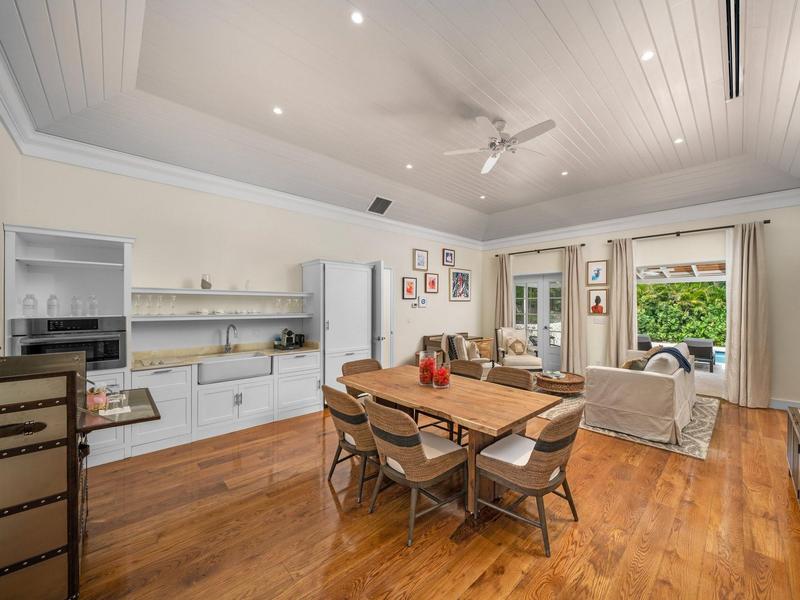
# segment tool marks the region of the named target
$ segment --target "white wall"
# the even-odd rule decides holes
[[[243,288],[247,279],[251,289],[300,291],[302,285],[299,263],[316,258],[367,262],[382,259],[393,269],[395,282],[396,330],[395,358],[398,362],[411,360],[424,335],[450,330],[481,331],[480,300],[452,304],[447,298],[447,269],[441,266],[442,244],[423,239],[296,213],[247,202],[20,155],[5,129],[0,127],[0,217],[4,223],[134,236],[133,286],[170,287],[198,286],[201,273],[212,273],[215,288]],[[400,300],[401,276],[418,276],[422,285],[421,272],[412,271],[412,248],[428,249],[431,270],[440,274],[440,294],[429,294],[429,308],[412,310],[410,301]],[[457,266],[472,269],[476,289],[482,288],[481,251],[455,246]]]
[[[778,400],[800,401],[800,372],[798,368],[797,345],[800,338],[800,317],[797,312],[796,300],[800,295],[800,207],[791,207],[720,218],[691,221],[692,209],[686,209],[687,222],[678,225],[672,224],[569,239],[554,240],[539,244],[502,248],[499,253],[580,243],[584,243],[584,261],[610,259],[610,246],[607,239],[627,237],[769,219],[773,222],[766,226],[767,281],[769,295],[770,329],[769,333],[772,353],[772,398]],[[725,233],[702,233],[638,242],[635,252],[637,264],[680,262],[686,260],[712,260],[724,257]],[[590,364],[607,364],[608,317],[587,316],[587,336],[588,358]],[[560,272],[563,252],[556,251],[539,254],[530,254],[513,258],[512,273],[517,274]],[[483,322],[485,335],[493,330],[494,314],[494,289],[496,278],[496,250],[484,254],[482,274],[486,284],[483,288]]]

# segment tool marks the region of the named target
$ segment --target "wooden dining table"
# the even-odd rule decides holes
[[[337,381],[350,388],[371,394],[374,398],[410,409],[414,409],[452,421],[468,430],[468,464],[467,511],[474,515],[478,514],[474,492],[476,458],[482,449],[499,439],[513,432],[523,432],[528,421],[560,403],[562,398],[547,394],[519,389],[455,375],[451,376],[449,388],[441,389],[420,385],[418,367],[409,365],[338,377]],[[501,489],[487,478],[483,478],[479,492],[483,499],[494,500],[502,493]]]

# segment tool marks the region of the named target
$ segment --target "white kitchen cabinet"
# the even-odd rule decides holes
[[[278,383],[278,390],[277,419],[283,419],[318,411],[322,409],[321,394],[321,385],[320,374],[318,370],[313,372],[295,374],[280,376]]]
[[[271,376],[195,386],[195,421],[191,439],[202,439],[270,422],[274,419],[274,381]]]
[[[161,416],[159,420],[131,425],[131,455],[137,455],[191,441],[192,421],[191,366],[133,372],[132,377],[133,388],[148,388]]]
[[[341,364],[349,359],[366,358],[372,355],[372,266],[363,264],[316,260],[303,264],[303,290],[312,293],[306,312],[312,313],[308,334],[320,340],[323,357],[323,380],[326,385],[342,389],[335,379],[341,375]]]
[[[371,357],[371,350],[362,350],[360,351],[351,351],[326,354],[325,359],[325,372],[332,374],[331,380],[326,380],[326,385],[332,387],[341,391],[345,391],[345,387],[335,379],[342,375],[342,364],[349,362],[359,360]]]
[[[237,416],[237,384],[230,382],[219,383],[197,386],[197,399],[195,415],[197,427],[204,427],[223,424],[230,424],[232,429]]]
[[[126,437],[130,435],[128,431],[128,426],[112,427],[95,431],[87,435],[87,440],[90,446],[90,452],[87,463],[90,467],[122,459],[127,456],[126,443]],[[120,389],[124,389],[125,373],[122,369],[118,371],[100,371],[87,373],[87,378],[93,382],[94,386],[116,386]]]
[[[245,419],[266,417],[269,421],[273,420],[274,410],[274,400],[273,379],[269,377],[239,385],[239,405],[238,415],[240,419]]]

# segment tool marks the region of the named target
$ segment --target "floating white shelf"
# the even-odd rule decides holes
[[[261,314],[237,314],[229,313],[227,314],[217,314],[201,315],[197,314],[187,315],[137,315],[131,317],[131,323],[142,322],[166,322],[185,321],[242,320],[296,319],[305,319],[313,317],[311,313],[283,313]]]
[[[55,267],[78,268],[92,268],[115,269],[120,270],[124,267],[122,263],[101,262],[77,260],[51,259],[16,257],[17,262],[28,266],[41,267]]]
[[[282,292],[262,291],[240,290],[197,289],[177,288],[139,288],[132,288],[132,294],[153,294],[176,295],[215,296],[240,296],[263,297],[304,298],[313,296],[312,292]]]

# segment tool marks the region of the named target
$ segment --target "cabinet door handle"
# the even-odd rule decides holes
[[[321,387],[321,380],[319,379],[317,379],[317,389],[320,389]]]
[[[330,330],[330,322],[331,321],[327,320],[325,322],[325,328],[326,330]]]

